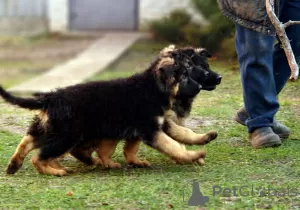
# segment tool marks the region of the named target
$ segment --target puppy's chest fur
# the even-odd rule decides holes
[[[192,109],[192,104],[194,100],[193,98],[179,98],[178,96],[174,102],[172,108],[172,109],[176,114],[178,118],[186,118],[190,115],[191,107]]]

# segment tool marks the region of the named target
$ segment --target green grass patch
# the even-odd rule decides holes
[[[0,209],[171,209],[196,209],[186,205],[192,191],[191,185],[193,181],[199,182],[201,191],[205,196],[209,196],[209,201],[204,209],[300,209],[300,183],[299,179],[300,171],[300,132],[298,128],[300,123],[299,106],[300,95],[299,90],[299,80],[295,83],[288,83],[280,96],[281,106],[276,118],[291,128],[291,135],[289,140],[285,140],[281,147],[255,150],[247,141],[247,128],[236,123],[232,119],[237,109],[243,105],[241,86],[236,62],[231,63],[226,61],[211,61],[211,68],[223,76],[222,84],[214,91],[202,91],[196,99],[192,111],[192,116],[197,118],[199,122],[193,129],[200,134],[214,129],[219,131],[218,139],[203,147],[207,152],[206,164],[200,167],[196,165],[177,165],[163,155],[142,144],[139,151],[139,156],[148,160],[154,167],[150,169],[138,169],[126,167],[122,153],[123,142],[119,144],[113,159],[123,164],[123,169],[104,170],[98,167],[87,167],[71,158],[63,159],[62,164],[72,168],[75,172],[65,177],[55,177],[38,174],[30,162],[31,154],[27,157],[22,168],[14,176],[7,176],[4,172],[8,161],[20,140],[22,135],[12,134],[5,131],[0,132],[1,139],[0,148],[0,182],[1,188]],[[122,58],[94,77],[90,80],[104,80],[121,77],[125,77],[141,70],[149,64],[161,46],[154,51],[150,50],[152,42],[144,40],[134,45]],[[19,114],[8,108],[4,108],[0,112],[0,116],[6,113]],[[214,195],[213,188],[218,189],[222,188],[223,193]],[[287,190],[292,188],[296,189],[298,194],[292,193],[288,194]],[[198,149],[198,146],[190,146],[186,149]],[[143,61],[139,56],[144,53]],[[228,188],[227,193],[224,193],[224,188]],[[237,196],[233,195],[235,188]]]

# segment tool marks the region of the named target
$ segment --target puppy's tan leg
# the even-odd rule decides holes
[[[202,165],[206,164],[205,163],[204,158],[205,157],[201,158],[195,161],[195,163],[196,163],[201,166]],[[186,149],[186,148],[184,144],[181,144],[181,146],[185,151]]]
[[[100,164],[105,168],[122,168],[122,166],[120,163],[114,162],[111,158],[114,153],[119,140],[101,140],[99,143],[97,152],[100,160]]]
[[[201,150],[193,151],[188,151],[183,148],[178,142],[174,140],[165,133],[161,131],[160,131],[156,133],[153,142],[151,146],[152,146],[163,153],[167,155],[173,159],[178,163],[188,163],[193,162],[205,157],[205,152]]]
[[[60,163],[58,160],[59,159],[55,159],[49,162],[49,166],[55,169],[65,169]]]
[[[32,163],[33,165],[39,173],[44,174],[46,174],[58,176],[63,176],[67,174],[67,171],[63,169],[57,169],[50,166],[50,165],[54,163],[54,160],[44,161],[40,161],[37,154],[32,157]]]
[[[68,172],[72,172],[72,169],[71,169],[67,167],[62,166],[59,161],[58,159],[53,159],[53,160],[49,162],[49,166],[55,169],[64,170]]]
[[[146,160],[140,160],[137,156],[137,154],[139,147],[141,141],[138,139],[134,140],[127,140],[125,141],[124,150],[124,156],[126,160],[127,164],[132,165],[134,165],[140,167],[149,167],[151,164]]]
[[[27,135],[23,137],[14,154],[11,158],[10,162],[6,170],[7,174],[13,174],[17,172],[19,168],[21,168],[22,165],[24,160],[28,153],[34,149],[34,137],[30,135]]]
[[[174,139],[179,142],[182,143],[189,145],[204,145],[215,139],[217,136],[218,135],[216,131],[209,131],[208,133],[202,134],[198,134],[194,133],[191,129],[187,128],[177,125],[174,121],[170,120],[168,120],[166,125],[165,132]]]

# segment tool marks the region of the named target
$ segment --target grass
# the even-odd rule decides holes
[[[214,129],[219,131],[218,139],[203,147],[208,153],[205,165],[200,167],[195,165],[177,165],[163,155],[144,145],[139,150],[140,157],[145,158],[152,163],[153,169],[137,169],[126,167],[122,153],[122,143],[119,144],[113,159],[125,165],[124,169],[105,170],[95,167],[88,167],[68,157],[61,163],[77,171],[65,177],[58,177],[39,175],[30,163],[30,157],[27,157],[21,170],[16,174],[12,176],[5,175],[4,170],[22,135],[2,131],[0,147],[0,182],[1,188],[0,209],[171,209],[196,209],[186,205],[192,190],[191,184],[195,180],[199,182],[201,191],[205,196],[209,196],[209,201],[204,209],[300,209],[300,154],[300,132],[298,128],[300,121],[300,108],[299,104],[300,96],[300,82],[288,83],[280,97],[281,107],[276,119],[290,127],[292,132],[289,140],[284,140],[282,147],[256,150],[251,147],[247,141],[247,132],[246,128],[233,122],[232,118],[238,108],[243,105],[241,86],[237,69],[237,64],[224,61],[212,61],[211,68],[223,75],[223,82],[216,90],[209,92],[202,91],[197,98],[192,109],[192,120],[196,123],[192,130],[201,133]],[[156,48],[150,41],[143,40],[136,44],[121,58],[101,73],[90,79],[110,79],[130,75],[150,62],[161,47],[158,43]],[[11,107],[1,104],[0,115],[13,115],[14,111]],[[266,192],[270,191],[272,195],[277,191],[277,196],[260,196],[259,195],[265,188]],[[225,192],[214,196],[213,191],[214,186],[217,190],[228,188]],[[252,192],[252,186],[254,195],[242,196],[239,190],[242,186],[242,193]],[[287,188],[296,188],[298,194],[290,192],[287,196]],[[196,145],[187,149],[197,149]],[[238,196],[234,196],[235,187]],[[23,111],[17,115],[24,115]],[[153,45],[154,51],[150,50]]]

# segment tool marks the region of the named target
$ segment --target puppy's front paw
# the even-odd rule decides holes
[[[201,166],[205,164],[204,158],[201,158],[199,159],[194,162]]]
[[[206,134],[208,138],[207,137],[206,143],[208,143],[213,140],[217,138],[218,134],[218,132],[213,130],[214,131],[210,131],[207,133]]]

